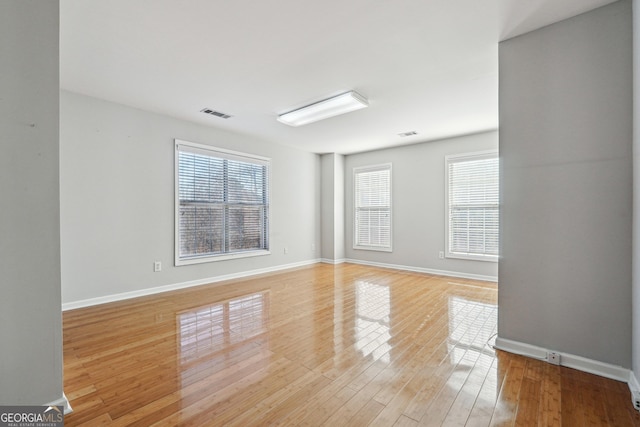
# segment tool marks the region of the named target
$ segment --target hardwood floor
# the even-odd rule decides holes
[[[527,426],[640,425],[640,415],[632,408],[627,384],[491,349],[488,343],[497,331],[497,288],[495,284],[345,264],[336,266],[321,264],[300,269],[70,311],[64,313],[65,390],[75,411],[64,419],[67,426],[231,425],[430,426],[472,426],[517,425]]]

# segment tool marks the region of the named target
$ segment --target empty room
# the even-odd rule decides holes
[[[0,300],[0,425],[57,413],[67,426],[235,425],[456,426],[635,426],[640,424],[640,199],[640,117],[638,84],[640,5],[631,0],[499,0],[494,2],[426,0],[275,1],[0,0],[0,113],[3,153],[0,157],[0,246],[3,296]]]

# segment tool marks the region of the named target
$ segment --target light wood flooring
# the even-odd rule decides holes
[[[65,418],[65,426],[87,425],[140,426],[162,425],[217,426],[319,425],[340,426],[491,426],[495,425],[554,426],[610,425],[618,427],[640,425],[640,415],[632,408],[627,384],[491,349],[497,321],[497,286],[490,283],[346,264],[336,266],[320,264],[303,268],[64,312],[64,338],[65,390],[75,412]]]

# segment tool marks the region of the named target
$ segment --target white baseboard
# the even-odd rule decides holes
[[[246,271],[190,281],[134,291],[115,294],[66,303],[62,303],[62,311],[70,310],[108,303],[118,301],[155,294],[207,284],[211,284],[219,282],[241,278],[304,266],[319,263],[319,258],[305,261],[265,268]]]
[[[63,393],[62,397],[52,402],[47,403],[42,406],[63,406],[63,409],[64,415],[67,415],[74,411],[73,410],[65,394]]]
[[[344,258],[340,259],[331,259],[323,258],[319,261],[322,263],[330,264],[335,265],[341,264],[346,262],[346,260]]]
[[[633,371],[630,371],[630,373],[628,383],[631,392],[640,392],[640,384]]]
[[[532,358],[540,360],[546,360],[546,355],[548,350],[540,347],[517,341],[502,338],[498,336],[495,341],[495,348],[506,351],[511,353],[523,355]]]
[[[495,343],[495,348],[512,353],[518,354],[540,360],[546,360],[547,351],[552,351],[560,354],[560,364],[564,366],[604,377],[627,383],[630,378],[630,370],[622,367],[590,359],[584,357],[561,352],[551,349],[547,349],[529,344],[498,337]]]
[[[344,262],[370,266],[400,270],[437,275],[441,276],[454,277],[492,282],[497,282],[498,280],[497,276],[489,276],[458,272],[410,266],[392,264],[373,262],[346,258]]]

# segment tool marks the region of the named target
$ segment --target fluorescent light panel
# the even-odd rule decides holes
[[[291,126],[300,126],[342,114],[368,107],[368,101],[363,97],[354,91],[351,91],[301,108],[278,116],[278,121]]]

